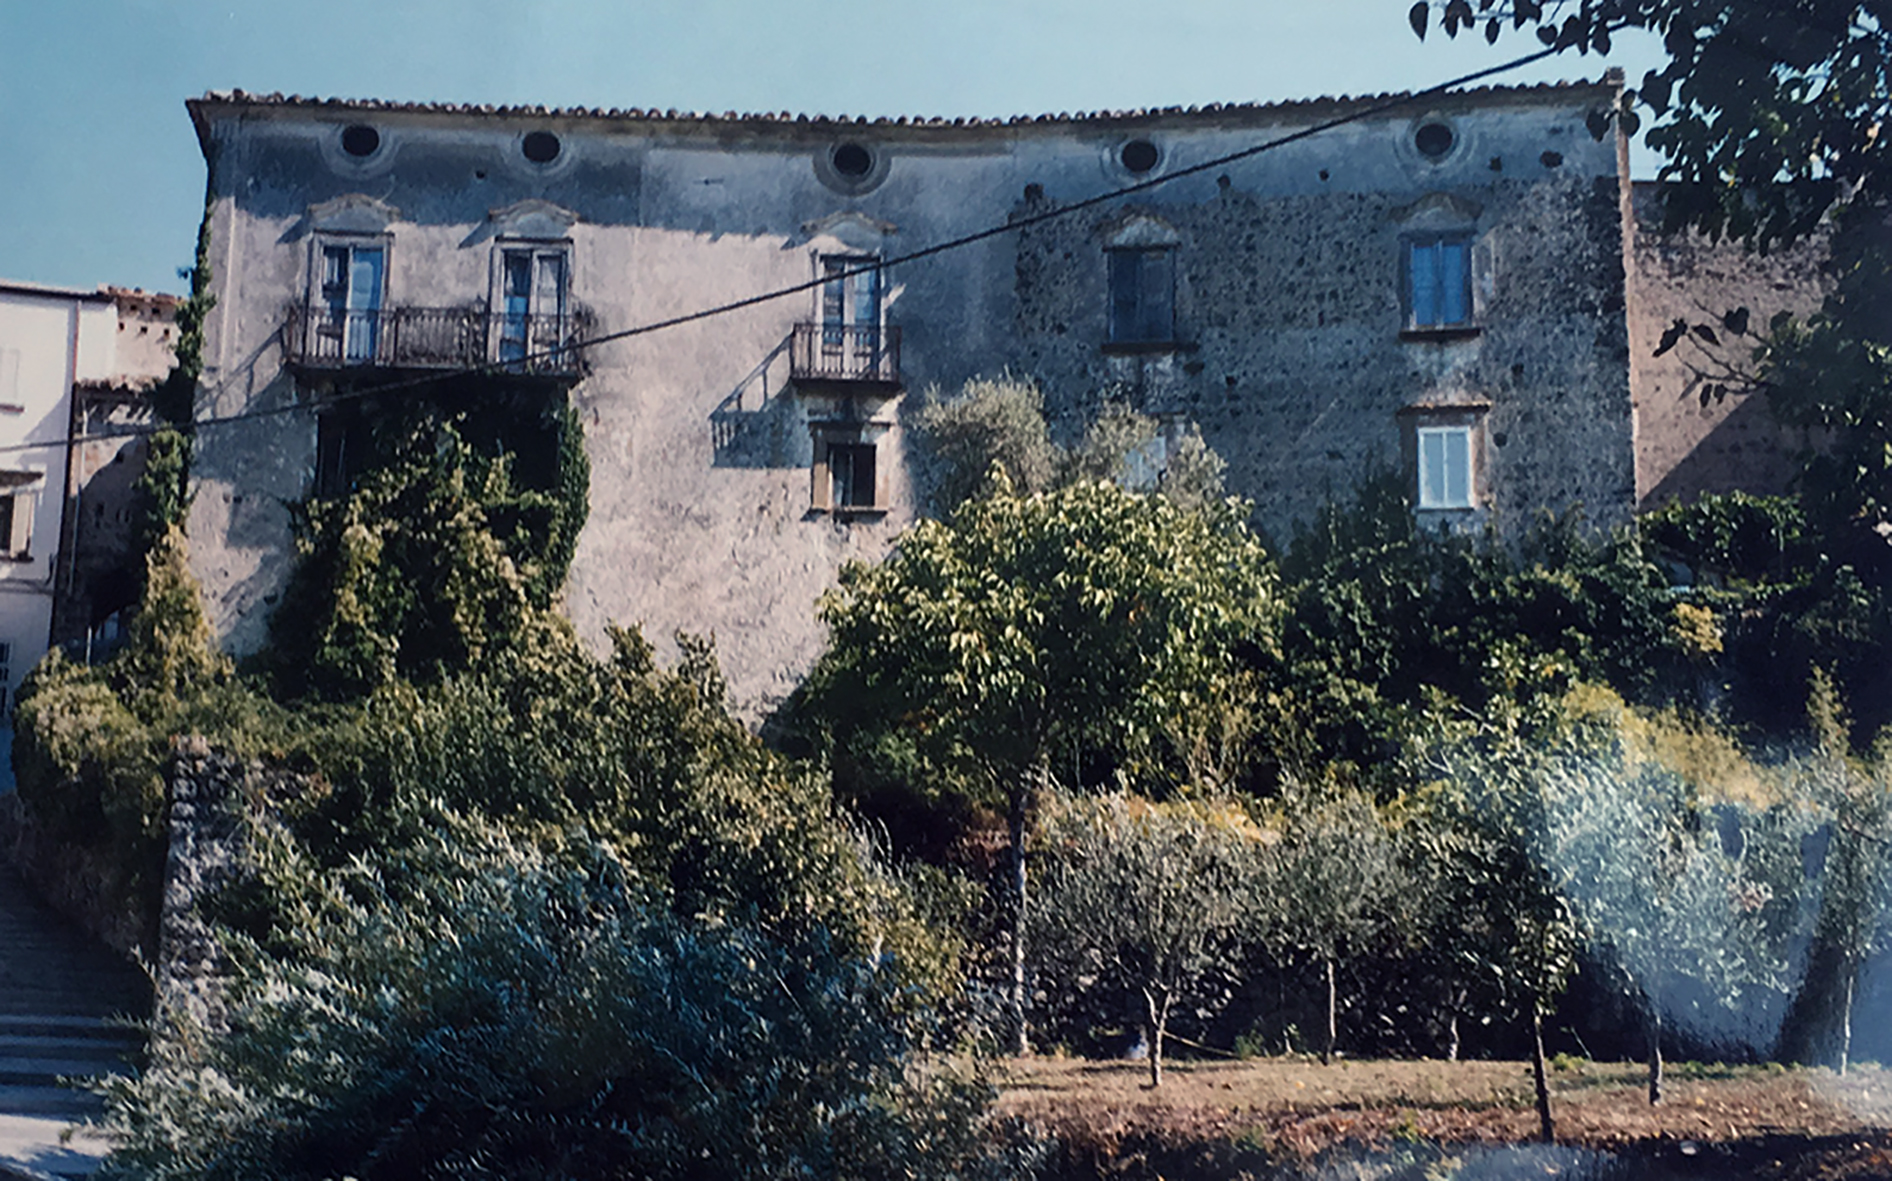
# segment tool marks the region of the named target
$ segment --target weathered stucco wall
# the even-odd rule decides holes
[[[1487,92],[1372,119],[1076,215],[888,270],[885,320],[900,331],[904,398],[790,384],[786,345],[796,324],[820,319],[816,290],[589,350],[589,373],[571,389],[592,461],[591,513],[569,578],[565,609],[594,641],[610,622],[715,633],[737,700],[754,714],[790,690],[823,641],[814,606],[844,560],[878,558],[914,514],[901,425],[922,390],[1006,370],[1042,381],[1059,433],[1075,436],[1109,396],[1129,395],[1148,412],[1198,422],[1270,529],[1280,531],[1378,466],[1410,470],[1413,411],[1478,428],[1479,504],[1453,523],[1521,523],[1533,508],[1583,501],[1596,519],[1620,519],[1633,500],[1616,145],[1591,140],[1582,118],[1614,93],[1603,85]],[[200,431],[192,525],[194,563],[217,628],[238,651],[257,647],[291,563],[288,505],[309,494],[318,451],[310,381],[285,370],[281,330],[293,307],[311,298],[317,240],[331,230],[378,233],[388,252],[387,307],[492,307],[499,250],[521,223],[568,244],[570,301],[604,335],[814,279],[824,253],[897,255],[1139,180],[1122,155],[1131,139],[1156,145],[1151,177],[1175,172],[1334,116],[1344,102],[967,125],[484,112],[214,98],[192,105],[212,171],[212,262],[218,303],[210,318],[199,417],[283,410]],[[1107,352],[1107,235],[1140,212],[1177,236],[1176,348]],[[1475,236],[1477,331],[1401,336],[1403,235],[1443,228]],[[811,496],[815,421],[857,417],[878,446],[881,512],[824,513]],[[853,181],[834,172],[840,143],[864,144],[874,167]],[[1428,158],[1413,133],[1427,120],[1453,127],[1453,149]],[[535,165],[522,152],[529,132],[559,136],[557,159]],[[373,126],[377,147],[357,158],[341,146],[346,127]]]
[[[1778,424],[1769,411],[1764,393],[1754,391],[1743,381],[1754,374],[1753,353],[1773,317],[1783,310],[1801,317],[1817,309],[1829,286],[1824,270],[1829,248],[1824,237],[1760,255],[1731,240],[1713,242],[1696,232],[1663,234],[1656,187],[1638,184],[1635,193],[1634,265],[1632,269],[1630,339],[1636,389],[1637,504],[1643,510],[1658,508],[1672,500],[1691,501],[1704,494],[1740,490],[1765,494],[1786,492],[1798,466],[1795,455],[1804,443],[1799,432]],[[1691,332],[1659,358],[1655,354],[1664,333],[1677,319],[1708,327],[1718,338],[1713,345]],[[1732,332],[1723,317],[1743,307],[1747,312],[1747,335]],[[1704,396],[1711,384],[1725,388],[1724,397]]]

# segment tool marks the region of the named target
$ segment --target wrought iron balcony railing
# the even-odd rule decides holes
[[[459,369],[495,367],[507,372],[566,377],[580,376],[582,362],[576,316],[493,313],[476,308],[427,308],[401,307],[367,310],[340,310],[322,306],[293,306],[282,333],[288,363],[306,368]]]
[[[898,327],[885,325],[804,323],[795,326],[792,341],[790,367],[792,380],[832,383],[852,383],[896,387],[900,384],[900,331]]]

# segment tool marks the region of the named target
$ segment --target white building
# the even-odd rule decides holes
[[[79,290],[0,280],[0,790],[11,789],[11,715],[14,695],[23,677],[49,649],[56,585],[60,580],[74,391],[79,386],[146,384],[168,371],[175,328],[141,313],[156,301],[173,310],[175,299],[112,288]]]

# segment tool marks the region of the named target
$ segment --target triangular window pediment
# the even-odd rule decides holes
[[[493,236],[532,239],[560,239],[567,236],[572,226],[581,220],[577,213],[546,200],[530,198],[499,209],[489,210],[488,219]]]
[[[305,215],[309,227],[317,231],[347,233],[382,233],[401,217],[400,210],[386,202],[366,194],[349,193],[309,206]]]
[[[1451,193],[1436,192],[1428,194],[1411,204],[1393,211],[1393,219],[1411,228],[1452,227],[1465,226],[1476,222],[1482,212],[1482,205]]]
[[[805,240],[825,239],[837,242],[847,249],[865,254],[881,254],[885,238],[896,232],[896,226],[892,223],[873,218],[855,211],[845,211],[804,223],[801,228]]]
[[[1120,223],[1105,234],[1104,242],[1107,249],[1154,249],[1174,247],[1180,244],[1181,238],[1174,228],[1160,219],[1145,215],[1135,215]]]

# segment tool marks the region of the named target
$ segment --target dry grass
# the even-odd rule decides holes
[[[1033,1058],[1013,1061],[1004,1074],[1001,1109],[1037,1122],[1066,1141],[1108,1147],[1136,1137],[1244,1143],[1274,1158],[1308,1158],[1339,1145],[1519,1143],[1533,1139],[1537,1128],[1528,1062],[1341,1061],[1327,1067],[1299,1058],[1170,1066],[1161,1090],[1151,1091],[1142,1063]],[[1553,1107],[1560,1143],[1611,1151],[1657,1142],[1756,1144],[1786,1137],[1811,1143],[1849,1137],[1871,1137],[1892,1125],[1892,1074],[1878,1069],[1857,1069],[1844,1079],[1822,1070],[1682,1065],[1671,1069],[1662,1105],[1648,1105],[1640,1064],[1566,1063],[1552,1071]]]

